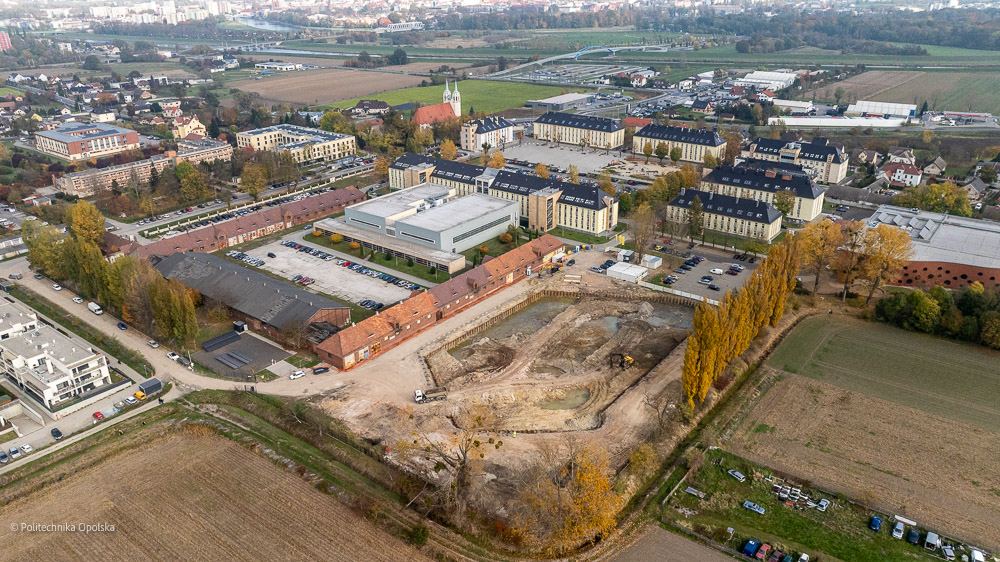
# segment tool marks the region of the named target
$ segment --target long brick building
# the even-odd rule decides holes
[[[384,352],[441,321],[525,278],[529,271],[537,271],[539,266],[550,261],[553,255],[564,250],[564,244],[552,235],[543,235],[537,239],[492,259],[425,292],[417,293],[396,305],[340,331],[316,346],[316,352],[320,358],[338,369],[349,369]]]

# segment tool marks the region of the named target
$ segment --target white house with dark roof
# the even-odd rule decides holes
[[[460,133],[460,144],[462,149],[470,151],[479,151],[485,143],[493,147],[500,147],[514,141],[515,132],[513,123],[499,116],[492,116],[482,119],[468,122],[462,125]]]

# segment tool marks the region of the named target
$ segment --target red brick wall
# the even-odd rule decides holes
[[[1000,288],[1000,269],[994,268],[984,268],[945,262],[911,262],[906,265],[894,284],[904,286],[930,287],[936,285],[940,285],[947,288],[960,288],[977,281],[983,284],[987,288]]]

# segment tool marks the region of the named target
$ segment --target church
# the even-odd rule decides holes
[[[446,79],[446,84],[442,98],[442,103],[418,108],[414,113],[412,120],[423,128],[427,128],[438,122],[453,118],[462,116],[461,101],[461,95],[458,89],[458,84],[456,83],[452,92]]]

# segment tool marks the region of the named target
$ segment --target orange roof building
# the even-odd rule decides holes
[[[435,123],[449,119],[458,117],[462,115],[461,106],[461,94],[458,89],[457,82],[452,92],[446,79],[446,86],[442,98],[442,103],[434,105],[421,107],[414,112],[412,120],[423,128],[429,127]]]

